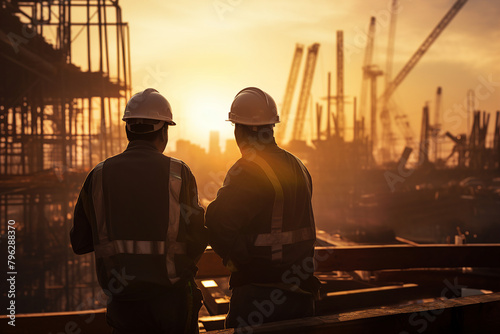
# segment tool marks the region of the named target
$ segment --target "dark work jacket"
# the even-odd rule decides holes
[[[293,155],[278,147],[274,141],[266,145],[248,145],[242,151],[242,158],[237,161],[227,173],[223,186],[218,192],[216,199],[208,206],[206,216],[206,225],[209,231],[209,242],[212,247],[223,259],[225,265],[231,264],[236,267],[236,271],[232,273],[230,281],[231,288],[250,283],[291,283],[299,285],[298,280],[305,281],[313,277],[312,259],[314,255],[315,229],[311,202],[312,180],[305,166]],[[276,191],[267,174],[255,161],[256,156],[265,161],[277,177],[283,191],[283,231],[307,229],[311,232],[308,240],[298,240],[282,245],[282,260],[273,262],[272,247],[254,245],[259,234],[270,234]],[[301,271],[300,275],[296,275],[293,268]]]
[[[197,269],[196,264],[208,243],[208,235],[204,225],[204,211],[199,205],[195,178],[188,167],[183,162],[176,160],[179,173],[176,178],[180,183],[179,199],[172,198],[178,211],[178,230],[175,234],[176,243],[168,241],[170,203],[171,199],[170,176],[171,158],[161,154],[151,143],[144,141],[131,141],[124,152],[108,159],[98,165],[89,173],[80,193],[74,212],[74,225],[70,233],[72,246],[75,253],[84,254],[96,250],[96,269],[99,282],[106,293],[118,299],[131,300],[147,299],[169,289],[175,284],[183,284],[195,276]],[[175,269],[168,271],[166,263],[169,244],[178,244],[183,251],[172,252],[172,258]],[[110,246],[102,252],[103,245]],[[106,223],[99,226],[99,221]]]

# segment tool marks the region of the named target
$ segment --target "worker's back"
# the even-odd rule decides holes
[[[279,148],[274,142],[243,154],[242,158],[229,171],[223,187],[220,189],[216,200],[210,204],[207,210],[207,226],[210,231],[210,241],[213,247],[234,262],[238,270],[232,273],[231,286],[239,286],[250,283],[259,283],[282,282],[291,266],[295,264],[300,266],[305,259],[313,257],[313,246],[315,241],[313,216],[311,204],[311,180],[308,172],[299,160],[291,154]],[[273,237],[273,215],[275,211],[276,187],[281,187],[283,195],[282,219],[280,231],[281,237]],[[224,240],[226,233],[222,232],[226,228],[239,229],[239,233],[232,249],[228,249],[229,240]],[[273,185],[270,174],[274,174],[280,185]],[[257,238],[261,239],[260,246],[256,245]],[[306,234],[297,237],[299,233]]]
[[[124,268],[127,274],[134,277],[118,295],[122,295],[127,298],[146,298],[157,293],[157,289],[170,287],[165,259],[166,254],[165,247],[169,246],[166,241],[169,221],[169,184],[171,159],[160,153],[145,141],[133,141],[129,146],[126,151],[105,161],[102,170],[102,180],[104,203],[109,236],[109,240],[136,240],[131,246],[137,248],[129,252],[118,254],[114,257],[113,267],[117,270]],[[176,276],[187,278],[194,276],[197,271],[193,261],[185,254],[175,254],[175,261],[177,265]],[[182,164],[182,171],[180,177],[185,184],[181,189],[179,202],[191,206],[188,185],[193,184],[194,180],[186,165]],[[181,214],[177,241],[186,242],[185,222]],[[191,219],[198,219],[202,225],[203,209],[193,207]],[[102,270],[102,274],[110,270]],[[136,241],[148,241],[143,243]],[[139,249],[143,245],[144,249]]]
[[[81,232],[72,232],[72,241],[75,252],[85,254],[87,247],[84,243],[93,239],[93,247],[96,251],[96,264],[98,279],[101,287],[115,298],[133,300],[150,298],[167,289],[180,280],[185,282],[193,278],[197,269],[194,263],[206,246],[206,235],[203,225],[203,209],[198,205],[195,179],[187,166],[179,160],[174,160],[158,152],[150,142],[137,140],[132,141],[124,152],[108,159],[96,166],[89,175],[82,190],[82,194],[75,210],[75,227],[90,224],[93,232],[90,237]],[[178,194],[172,191],[172,179],[180,184]],[[182,211],[189,207],[189,215],[182,214]],[[175,166],[178,170],[177,175],[171,175]],[[78,213],[83,211],[86,213],[84,218]]]
[[[236,141],[243,157],[233,165],[215,199],[207,208],[206,221],[211,246],[223,259],[224,263],[231,271],[230,285],[232,292],[228,314],[226,318],[226,327],[238,327],[257,326],[263,323],[310,316],[314,315],[314,297],[318,294],[319,282],[314,276],[314,254],[315,228],[311,202],[312,182],[308,171],[299,159],[278,147],[274,139],[274,126],[279,120],[276,103],[270,95],[256,87],[247,87],[237,93],[227,118],[235,125],[234,132]]]
[[[202,296],[195,283],[196,263],[207,245],[207,232],[204,226],[203,209],[199,206],[195,178],[184,162],[162,155],[168,141],[168,127],[176,125],[173,120],[170,104],[157,90],[149,88],[136,94],[128,101],[123,118],[126,123],[126,132],[129,145],[125,151],[100,163],[89,173],[80,193],[74,212],[74,224],[70,234],[72,247],[75,253],[82,254],[95,251],[97,277],[104,293],[109,296],[106,315],[107,323],[118,333],[155,333],[159,332],[180,333],[198,333],[197,315],[201,305]]]

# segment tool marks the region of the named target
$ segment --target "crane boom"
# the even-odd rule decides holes
[[[393,94],[396,89],[418,62],[442,32],[468,0],[457,0],[456,2],[434,29],[424,41],[406,64],[400,71],[394,79],[388,86],[380,98],[387,99]]]
[[[289,76],[284,97],[280,115],[280,119],[281,123],[279,129],[276,133],[276,139],[278,142],[282,142],[286,134],[287,126],[288,121],[295,89],[298,77],[301,62],[303,53],[304,45],[300,44],[296,44],[296,46],[293,58]]]
[[[292,135],[292,140],[300,140],[302,136],[307,108],[307,106],[310,94],[318,52],[320,44],[315,43],[308,48],[308,53],[304,73],[301,90],[298,103],[297,112]]]
[[[378,98],[382,106],[387,106],[388,101],[394,92],[434,42],[446,27],[452,20],[468,0],[457,0],[455,3],[437,25],[412,56],[410,59],[386,88],[383,94]],[[402,131],[408,146],[413,146],[413,134],[406,116],[395,112],[395,121]],[[381,117],[389,117],[387,113],[382,113]]]

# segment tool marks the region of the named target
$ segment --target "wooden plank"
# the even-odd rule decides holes
[[[421,287],[415,284],[405,284],[403,285],[397,285],[368,288],[345,291],[329,292],[322,298],[316,302],[316,315],[330,315],[340,312],[344,312],[362,309],[400,304],[413,300],[434,297],[440,297],[440,290],[435,288],[429,288]]]
[[[0,315],[0,333],[7,334],[21,334],[42,333],[97,333],[110,333],[111,329],[107,324],[105,318],[105,309],[92,310],[68,312],[37,313],[35,314],[17,314],[15,317],[15,327],[8,324],[9,319],[8,316]]]
[[[197,264],[198,270],[196,277],[198,279],[211,278],[223,276],[229,276],[230,274],[229,270],[223,265],[222,260],[212,249],[208,249],[203,253],[201,258]]]
[[[239,333],[284,333],[288,334],[327,333],[349,334],[353,333],[400,333],[404,331],[408,333],[437,333],[441,334],[464,333],[500,333],[500,292],[495,294],[466,297],[435,302],[403,306],[371,309],[333,315],[305,318],[266,324],[254,328],[242,329]],[[14,333],[18,334],[39,333],[78,333],[81,328],[81,333],[108,334],[110,330],[105,321],[105,313],[103,309],[90,311],[16,315],[16,327],[9,326],[7,322],[8,316],[0,316],[0,332],[7,334]],[[236,333],[233,329],[208,332],[214,334],[231,334]]]
[[[388,333],[428,333],[444,334],[467,333],[500,333],[500,293],[460,298],[428,303],[403,306],[372,309],[327,316],[312,317],[272,323],[241,329],[237,332],[233,329],[220,330],[207,332],[213,334],[253,333],[262,334],[267,333],[306,334],[310,333],[319,334],[350,334],[365,333],[369,334]]]
[[[424,286],[434,286],[443,290],[451,284],[455,284],[465,288],[480,289],[484,289],[494,291],[500,291],[500,273],[481,272],[476,270],[472,272],[464,272],[460,269],[404,269],[402,270],[385,270],[375,272],[375,276],[378,282],[394,282],[415,283]]]
[[[329,247],[316,247],[315,253],[316,267],[317,272],[368,270],[423,268],[481,267],[500,268],[500,244],[439,245],[439,244],[421,245],[417,247],[410,245],[357,246]],[[229,276],[229,271],[222,265],[222,259],[210,249],[205,251],[198,263],[198,270],[197,279],[212,277]]]
[[[336,271],[371,270],[421,268],[479,267],[500,268],[500,244],[440,245],[432,245],[421,245],[417,247],[408,245],[399,245],[340,247],[316,247],[315,257],[316,261],[316,271],[321,272]]]

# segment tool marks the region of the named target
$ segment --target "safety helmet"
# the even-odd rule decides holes
[[[140,132],[141,133],[153,132],[159,130],[166,123],[169,125],[176,125],[173,119],[170,103],[155,89],[149,88],[143,91],[138,93],[131,97],[127,104],[122,120],[127,122],[127,129],[133,132],[130,127],[134,124],[149,124],[153,125],[150,131]]]
[[[258,88],[254,87],[247,87],[239,92],[235,97],[228,116],[228,121],[238,124],[257,126],[262,125],[266,125],[280,123],[276,103],[270,95]]]

